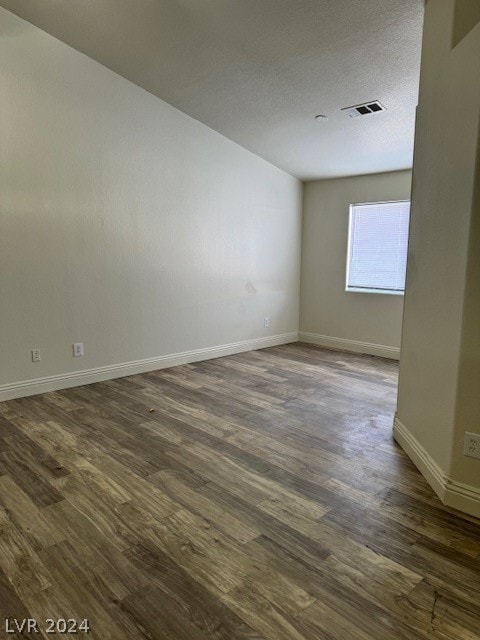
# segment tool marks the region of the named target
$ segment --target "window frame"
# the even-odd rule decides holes
[[[390,200],[352,203],[349,206],[348,237],[346,260],[345,293],[367,293],[384,295],[403,296],[405,295],[405,288],[400,290],[373,288],[351,287],[349,285],[350,257],[351,253],[352,233],[352,220],[353,208],[357,207],[373,205],[403,204],[408,203],[410,204],[409,218],[409,227],[410,225],[411,203],[411,199],[401,199],[397,200]],[[406,266],[408,263],[408,236],[407,239],[407,259]]]

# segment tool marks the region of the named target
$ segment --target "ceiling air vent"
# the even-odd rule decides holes
[[[378,101],[373,101],[367,103],[345,108],[341,110],[352,118],[368,115],[380,112],[385,111],[385,107]]]

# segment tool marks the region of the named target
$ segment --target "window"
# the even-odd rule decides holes
[[[346,291],[395,294],[400,295],[404,292],[405,284],[410,206],[410,201],[356,204],[350,206],[349,236],[347,263]]]

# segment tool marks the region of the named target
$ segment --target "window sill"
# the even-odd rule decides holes
[[[346,292],[363,293],[378,294],[398,296],[404,296],[404,291],[398,291],[378,289],[358,288],[349,287],[345,289]]]

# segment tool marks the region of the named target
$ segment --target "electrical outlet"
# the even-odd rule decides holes
[[[268,317],[264,317],[264,327],[269,327],[270,325],[270,318]]]
[[[32,362],[40,362],[41,360],[41,353],[40,349],[32,349],[31,354],[32,358]]]
[[[467,432],[465,433],[464,450],[464,454],[467,456],[480,459],[480,434],[476,434]]]
[[[82,343],[75,343],[72,345],[73,349],[73,356],[75,357],[79,357],[84,356],[84,344]]]

